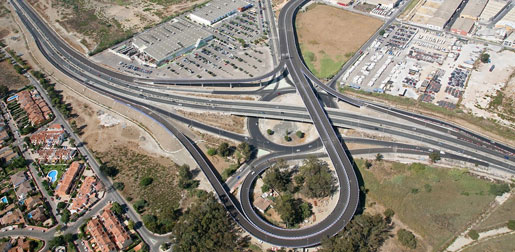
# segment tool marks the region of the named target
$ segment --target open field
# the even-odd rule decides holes
[[[364,168],[364,160],[356,160],[364,181],[364,186],[368,191],[366,201],[367,206],[373,201],[395,211],[397,217],[411,229],[421,236],[432,250],[442,249],[455,235],[464,230],[468,224],[477,218],[483,211],[487,210],[495,196],[489,194],[490,182],[476,178],[463,170],[436,168],[416,163],[409,165],[384,161],[374,162],[370,169]]]
[[[70,43],[74,44],[76,49],[85,48],[96,53],[118,42],[145,28],[156,24],[169,17],[187,10],[198,4],[202,4],[206,0],[156,0],[106,1],[96,0],[92,1],[70,0],[47,0],[39,1],[31,0],[30,2],[40,13],[58,32],[58,33]]]
[[[0,84],[9,88],[9,90],[17,90],[21,88],[22,88],[29,83],[28,79],[21,75],[16,72],[11,64],[6,60],[0,62]]]
[[[125,146],[121,146],[115,148],[108,152],[95,152],[95,155],[104,163],[108,166],[113,166],[119,169],[119,173],[115,176],[114,181],[124,183],[125,187],[122,191],[122,193],[126,199],[132,199],[132,203],[137,200],[142,199],[147,202],[147,210],[144,214],[152,214],[159,217],[167,211],[171,211],[177,208],[181,199],[180,190],[176,185],[176,179],[177,167],[170,159],[162,157],[153,157]],[[140,180],[145,177],[150,177],[154,181],[148,186],[140,186]]]
[[[515,220],[515,195],[512,195],[506,202],[492,212],[485,220],[474,228],[479,231],[487,230],[507,225],[508,220]]]
[[[505,235],[495,238],[484,241],[482,241],[475,245],[470,247],[463,250],[463,252],[494,252],[515,251],[515,234],[507,234],[509,235]]]
[[[343,10],[338,8],[320,4],[313,4],[304,12],[299,13],[296,20],[296,25],[299,42],[304,60],[308,67],[318,78],[327,79],[333,77],[343,65],[369,38],[382,24],[381,20]]]

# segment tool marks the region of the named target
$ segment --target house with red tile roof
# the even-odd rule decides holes
[[[65,131],[61,125],[59,124],[55,124],[50,126],[47,130],[36,133],[33,134],[30,138],[31,143],[35,145],[41,145],[44,147],[49,148],[61,145],[65,138]]]
[[[76,153],[76,149],[68,148],[70,149],[42,149],[37,152],[38,155],[34,158],[40,163],[57,163],[63,161],[67,161],[72,160]]]
[[[108,204],[104,209],[100,217],[101,217],[104,226],[110,235],[111,239],[115,242],[118,249],[122,250],[128,247],[133,242],[128,231],[126,230],[125,226],[121,223],[116,215],[110,210],[111,204]]]
[[[117,251],[117,250],[113,242],[110,240],[109,235],[106,231],[100,220],[98,218],[94,218],[88,222],[87,225],[87,229],[90,234],[91,234],[92,238],[95,243],[95,246],[93,247],[94,251],[107,252],[112,252]]]
[[[69,209],[71,213],[80,213],[86,210],[92,205],[99,200],[99,192],[103,190],[103,186],[101,182],[97,178],[93,176],[87,176],[84,180],[78,191],[77,197],[74,198],[71,205]]]
[[[25,223],[22,212],[18,209],[14,209],[14,210],[7,213],[3,216],[0,219],[0,225],[7,226],[12,225],[21,224]]]
[[[82,164],[77,161],[74,161],[70,166],[62,177],[58,184],[56,191],[56,195],[60,197],[61,199],[65,198],[69,198],[69,194],[74,182],[75,178],[79,175],[82,168]]]

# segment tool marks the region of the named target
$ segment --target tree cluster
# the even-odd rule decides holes
[[[199,186],[199,181],[197,180],[193,180],[193,175],[191,171],[189,166],[186,164],[184,164],[179,167],[179,179],[178,184],[181,189],[193,189]]]
[[[290,187],[291,177],[291,173],[284,169],[288,168],[287,163],[283,160],[279,160],[270,167],[263,178],[263,182],[270,188],[278,192],[285,192]]]
[[[302,222],[313,214],[312,209],[312,205],[306,202],[301,199],[295,199],[290,193],[286,193],[281,196],[277,198],[274,203],[274,207],[280,216],[283,222],[289,227],[293,227],[298,224]]]
[[[299,184],[301,187],[301,193],[310,198],[321,198],[329,196],[336,190],[336,180],[332,174],[332,173],[327,162],[312,157],[305,160],[303,164],[300,168],[299,175],[304,179],[295,179],[299,181],[303,180],[303,184]]]
[[[205,198],[200,198],[180,217],[173,230],[172,237],[174,244],[173,250],[178,252],[187,251],[241,251],[247,246],[248,238],[239,236],[238,233],[240,230],[228,215],[225,209],[215,198],[212,194],[207,194]]]
[[[380,214],[374,215],[364,214],[355,216],[353,220],[348,223],[343,230],[333,237],[327,239],[322,242],[322,248],[318,251],[323,252],[336,252],[359,251],[376,252],[381,247],[385,240],[389,238],[391,226]]]

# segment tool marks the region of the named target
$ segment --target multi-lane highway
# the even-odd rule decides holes
[[[333,235],[343,228],[353,215],[359,200],[358,184],[351,160],[344,148],[340,138],[334,130],[333,125],[338,123],[350,127],[361,127],[410,138],[474,157],[476,160],[453,154],[445,154],[452,158],[475,162],[481,165],[489,165],[485,162],[512,169],[513,148],[491,141],[481,136],[452,125],[429,118],[421,118],[403,111],[392,109],[381,105],[368,103],[347,97],[333,89],[324,85],[310,73],[304,64],[299,53],[294,26],[296,11],[309,0],[289,1],[279,15],[279,41],[280,63],[273,71],[252,79],[232,80],[158,80],[140,79],[102,68],[75,51],[59,38],[23,0],[12,0],[21,20],[31,33],[40,51],[57,69],[88,87],[98,92],[124,102],[143,111],[171,131],[191,154],[205,174],[223,203],[234,219],[247,231],[259,239],[274,244],[291,247],[305,247],[317,244],[325,237]],[[248,197],[242,200],[242,205],[234,198],[225,184],[221,183],[217,174],[193,142],[174,127],[164,116],[183,121],[188,120],[170,112],[167,108],[156,104],[166,104],[174,106],[226,112],[272,118],[283,117],[295,118],[312,122],[320,135],[320,140],[295,148],[302,152],[323,146],[334,166],[338,177],[340,191],[337,206],[326,219],[315,225],[305,229],[295,230],[282,229],[271,225],[260,218],[256,218]],[[199,85],[210,86],[229,85],[259,85],[267,79],[273,78],[286,68],[306,107],[301,107],[261,102],[229,101],[163,93],[153,89],[155,84]],[[312,83],[329,94],[355,106],[366,105],[384,113],[405,119],[421,127],[412,127],[417,133],[410,134],[406,132],[408,126],[384,120],[333,110],[326,111],[318,98],[322,95],[317,92]],[[262,141],[253,143],[257,146],[284,154],[284,147]],[[256,174],[264,170],[263,166],[251,166],[244,189],[248,189]],[[190,121],[193,126],[212,132],[222,131],[198,122]],[[413,153],[428,152],[430,148],[406,147]],[[240,135],[224,132],[228,138],[241,139]],[[480,149],[481,154],[471,151],[470,148]],[[444,144],[433,138],[445,140]],[[257,141],[258,137],[254,137],[250,140]]]

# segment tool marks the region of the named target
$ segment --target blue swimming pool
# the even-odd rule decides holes
[[[51,179],[51,183],[54,183],[57,179],[58,172],[55,170],[51,170],[48,174],[47,176]]]
[[[0,199],[2,203],[4,203],[8,204],[8,200],[6,196],[5,196]]]

